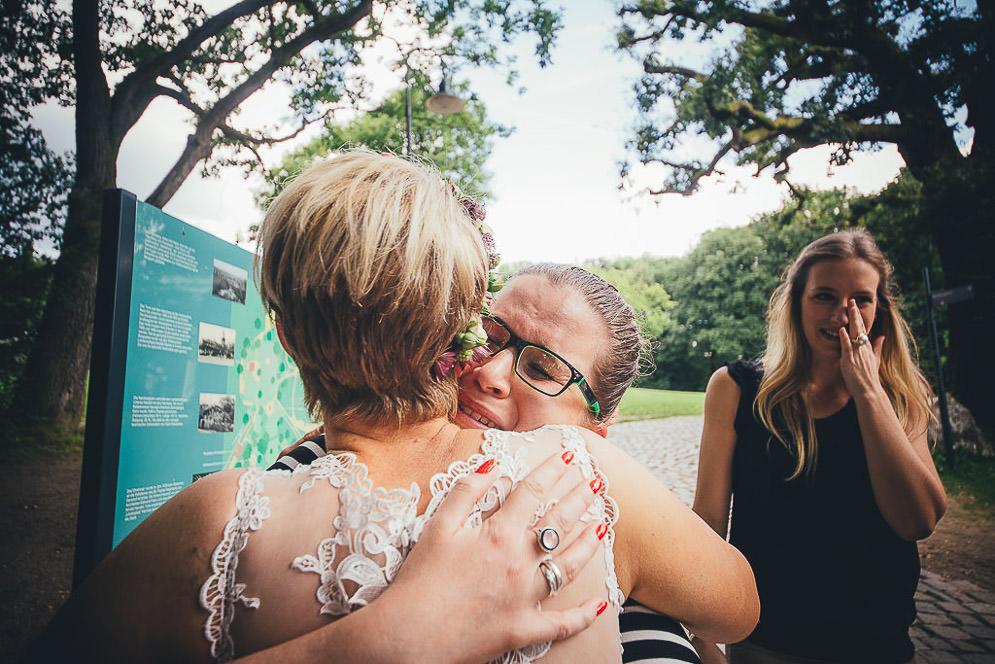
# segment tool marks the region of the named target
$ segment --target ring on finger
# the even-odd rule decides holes
[[[559,568],[551,559],[540,561],[538,568],[545,579],[549,588],[548,598],[555,596],[562,586],[563,582],[562,574]]]
[[[545,527],[536,530],[537,540],[539,546],[545,553],[551,553],[557,549],[561,540],[559,533],[553,527]]]
[[[859,346],[862,346],[870,343],[870,339],[866,333],[861,333],[863,334],[858,335],[857,339],[855,343]]]

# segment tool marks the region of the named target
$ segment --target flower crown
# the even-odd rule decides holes
[[[492,230],[484,221],[486,214],[483,205],[469,198],[460,195],[453,184],[449,183],[450,189],[457,197],[469,220],[480,234],[488,258],[488,284],[480,311],[470,319],[462,332],[456,334],[447,348],[434,363],[432,370],[435,380],[441,380],[455,370],[457,377],[475,363],[485,360],[489,355],[484,347],[487,342],[487,336],[483,329],[481,316],[488,315],[493,294],[499,291],[503,285],[495,271],[500,262],[500,256],[497,252]]]

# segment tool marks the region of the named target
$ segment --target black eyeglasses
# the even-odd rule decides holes
[[[516,358],[514,368],[516,375],[532,388],[545,395],[555,397],[561,394],[574,384],[578,385],[587,404],[597,418],[600,413],[600,406],[584,375],[556,353],[540,345],[525,341],[513,333],[502,320],[494,316],[483,316],[483,327],[488,338],[487,349],[492,357],[510,346],[515,348]]]

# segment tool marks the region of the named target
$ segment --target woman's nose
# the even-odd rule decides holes
[[[473,376],[480,389],[492,395],[503,398],[509,396],[511,383],[511,375],[514,369],[515,352],[513,348],[506,348],[495,355],[473,370]]]

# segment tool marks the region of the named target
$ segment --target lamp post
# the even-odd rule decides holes
[[[425,103],[427,109],[435,114],[448,115],[462,111],[465,106],[465,101],[452,94],[444,71],[438,92],[430,96]],[[410,160],[412,156],[412,122],[411,101],[410,70],[405,75],[406,87],[406,156]]]

